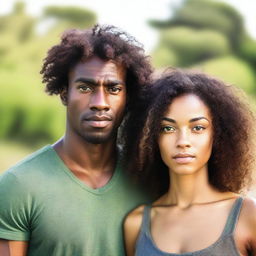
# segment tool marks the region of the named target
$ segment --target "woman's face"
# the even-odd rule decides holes
[[[161,156],[163,161],[173,173],[182,175],[193,174],[199,171],[207,171],[207,163],[211,155],[213,139],[213,130],[211,113],[209,109],[199,97],[193,94],[185,94],[174,99],[163,116],[161,123],[161,130],[158,142]]]

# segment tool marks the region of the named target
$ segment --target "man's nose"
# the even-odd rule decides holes
[[[103,87],[98,87],[91,95],[90,103],[89,105],[90,109],[95,111],[96,110],[105,110],[105,111],[109,110],[109,105],[106,93]]]

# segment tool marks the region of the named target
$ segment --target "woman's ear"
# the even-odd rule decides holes
[[[64,88],[60,94],[60,98],[62,102],[63,105],[66,106],[67,106],[68,102],[68,97],[67,88]]]

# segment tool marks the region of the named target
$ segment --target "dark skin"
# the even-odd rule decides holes
[[[124,114],[126,103],[125,69],[112,61],[105,61],[95,56],[87,60],[78,62],[69,72],[69,82],[68,89],[61,92],[61,99],[67,110],[67,114],[66,131],[64,137],[55,143],[53,147],[65,164],[74,175],[88,186],[94,189],[99,188],[107,184],[113,174],[115,167],[117,158],[116,145],[116,138],[117,130],[122,120]],[[16,241],[0,240],[0,256],[23,256],[27,255],[28,242],[24,241]]]
[[[67,127],[65,136],[53,146],[54,148],[65,163],[74,174],[87,185],[93,188],[98,188],[103,186],[108,182],[112,175],[116,162],[116,135],[117,129],[122,120],[126,101],[125,74],[124,69],[112,62],[106,62],[94,57],[84,63],[80,62],[72,69],[69,75],[69,89],[61,94],[62,101],[67,107]]]

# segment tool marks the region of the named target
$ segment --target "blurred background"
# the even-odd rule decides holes
[[[144,46],[147,54],[151,55],[153,65],[160,71],[169,66],[196,68],[242,88],[248,96],[248,100],[252,108],[256,111],[256,22],[255,18],[256,2],[249,0],[227,0],[223,1],[211,0],[132,0],[128,1],[118,0],[101,1],[97,0],[66,0],[64,4],[56,0],[35,1],[31,0],[18,1],[11,0],[0,3],[0,156],[0,173],[25,156],[46,144],[52,143],[62,136],[65,128],[65,110],[56,96],[48,96],[44,91],[39,72],[44,58],[48,49],[53,45],[58,42],[60,34],[67,28],[87,28],[92,26],[96,23],[116,25],[137,38]]]

